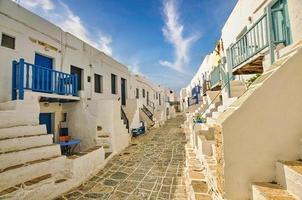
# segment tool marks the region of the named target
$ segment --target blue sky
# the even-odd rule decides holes
[[[17,0],[21,5],[61,27],[64,30],[72,33],[113,57],[124,64],[135,73],[139,73],[144,75],[148,78],[157,83],[171,88],[177,90],[187,85],[197,70],[204,56],[213,50],[216,42],[219,38],[221,33],[220,31],[227,18],[230,14],[237,0]]]

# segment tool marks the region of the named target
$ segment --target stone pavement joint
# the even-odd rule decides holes
[[[83,200],[87,199],[130,200],[142,200],[146,199],[153,200],[165,200],[169,199],[178,200],[186,200],[189,196],[187,193],[185,177],[186,153],[185,143],[186,139],[184,132],[180,127],[184,120],[183,116],[179,115],[175,118],[167,121],[166,124],[159,128],[150,130],[145,134],[132,139],[132,144],[121,153],[113,157],[102,170],[101,170],[93,177],[78,187],[56,199],[74,199]]]

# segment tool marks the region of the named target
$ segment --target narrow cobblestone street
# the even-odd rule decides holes
[[[165,125],[159,128],[148,131],[145,135],[142,135],[132,140],[132,144],[120,154],[113,157],[104,168],[88,181],[83,184],[79,187],[61,197],[63,199],[115,199],[119,200],[126,199],[132,200],[136,199],[140,200],[145,199],[187,199],[186,189],[184,180],[185,154],[185,135],[180,127],[183,122],[183,117],[179,115],[175,118],[167,121]]]

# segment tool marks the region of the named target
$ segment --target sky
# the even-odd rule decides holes
[[[168,87],[177,91],[189,84],[190,81],[198,69],[204,57],[212,51],[221,34],[221,29],[238,0],[14,0],[29,10],[59,26],[65,31],[69,32],[92,45],[127,66],[133,73],[137,73],[143,75],[155,83]]]

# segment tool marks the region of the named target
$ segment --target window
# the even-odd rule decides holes
[[[70,72],[72,74],[76,74],[78,79],[78,85],[77,83],[78,87],[78,90],[82,90],[83,89],[82,82],[82,69],[71,65]]]
[[[95,88],[95,93],[102,93],[103,91],[103,86],[102,88],[103,84],[103,77],[101,75],[95,74],[94,73]]]
[[[142,89],[142,95],[144,99],[145,97],[145,89]]]
[[[117,94],[117,87],[116,89],[117,83],[116,82],[117,80],[117,76],[115,74],[111,74],[111,93],[113,94]]]
[[[158,99],[158,93],[156,91],[156,99]]]
[[[159,94],[158,98],[159,96],[159,105],[161,105],[161,95]]]
[[[6,47],[11,49],[15,49],[15,38],[2,33],[1,46]]]
[[[139,90],[140,89],[136,88],[136,98],[139,99]]]

